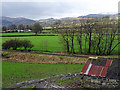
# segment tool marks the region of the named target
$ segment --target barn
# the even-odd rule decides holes
[[[103,77],[110,79],[115,79],[120,80],[120,60],[117,58],[112,59],[108,58],[102,58],[94,57],[90,57],[86,62],[81,72],[79,73],[82,74],[90,76]]]

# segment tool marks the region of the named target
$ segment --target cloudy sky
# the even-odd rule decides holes
[[[118,11],[118,1],[120,0],[2,0],[2,14],[3,16],[16,17],[24,17],[37,20],[38,19],[50,18],[54,18],[71,17],[77,17],[83,15],[91,14],[104,13],[117,13]]]

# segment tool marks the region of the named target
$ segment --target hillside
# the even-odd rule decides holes
[[[106,16],[111,17],[116,17],[119,15],[117,14],[87,14],[89,15],[74,17],[63,17],[65,18],[56,19],[52,18],[44,19],[36,20],[44,27],[51,27],[51,25],[55,22],[59,20],[63,22],[73,22],[78,21],[84,18],[85,19],[97,18],[101,18]],[[23,18],[19,17],[21,18],[17,18],[5,17],[3,15],[2,20],[2,25],[5,26],[15,24],[15,25],[24,24],[31,24],[35,22],[37,21],[25,18]]]
[[[117,17],[117,14],[89,14],[84,16],[80,16],[77,18],[101,18],[106,16],[111,17]]]
[[[3,15],[2,20],[2,25],[5,26],[15,24],[15,25],[24,24],[30,24],[35,22],[35,21],[30,19],[24,18],[16,18],[4,17]]]

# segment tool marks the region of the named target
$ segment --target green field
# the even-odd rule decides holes
[[[12,33],[0,33],[4,36],[5,35],[34,35],[36,33],[30,32],[14,32]],[[51,32],[51,30],[43,30],[42,33],[37,34],[40,35],[56,35],[56,34]]]
[[[29,32],[22,32],[18,33],[20,32],[16,32],[14,33],[2,33],[2,35],[33,35],[35,33]]]
[[[5,42],[6,40],[15,39],[15,38],[20,39],[26,39],[31,41],[34,46],[32,49],[35,50],[51,51],[63,51],[64,49],[63,50],[62,45],[60,41],[59,42],[59,37],[57,36],[31,36],[29,37],[4,37],[2,38],[2,42]]]
[[[34,46],[32,49],[33,50],[44,51],[48,51],[52,52],[56,51],[60,52],[64,52],[65,50],[62,40],[63,39],[59,39],[62,37],[58,36],[30,36],[28,37],[2,37],[2,42],[5,42],[6,40],[15,39],[15,38],[20,39],[26,39],[31,41]],[[74,43],[75,52],[78,52],[79,50],[79,46],[77,40],[75,40]],[[118,53],[118,48],[120,45],[118,46],[117,46],[113,52],[112,53],[112,54],[117,53]],[[114,43],[114,46],[117,42],[118,44],[118,40],[117,39]],[[85,42],[81,43],[84,45],[82,46],[85,46]],[[84,52],[86,51],[84,50],[83,50]]]
[[[74,73],[78,72],[79,73],[82,69],[84,65],[82,64],[83,65],[79,64],[43,64],[23,63],[6,62],[5,62],[2,62],[2,75],[3,87],[6,87],[10,85],[10,86],[14,84],[15,83],[27,80],[30,80],[43,78],[54,75],[59,74],[63,74]]]
[[[34,35],[35,33],[30,32],[32,33],[24,33],[20,32],[22,33],[2,33],[3,36],[8,35]],[[56,35],[58,34],[47,32],[42,32],[44,33],[40,33],[37,35]]]

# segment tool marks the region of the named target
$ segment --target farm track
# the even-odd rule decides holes
[[[75,57],[86,58],[90,58],[86,56],[82,56],[72,55],[58,54],[52,54],[48,53],[36,52],[24,52],[11,50],[2,50],[3,51],[8,52],[12,52],[23,53],[36,54],[45,55],[49,55],[62,56],[71,57]],[[1,50],[0,50],[0,51],[1,51]]]

